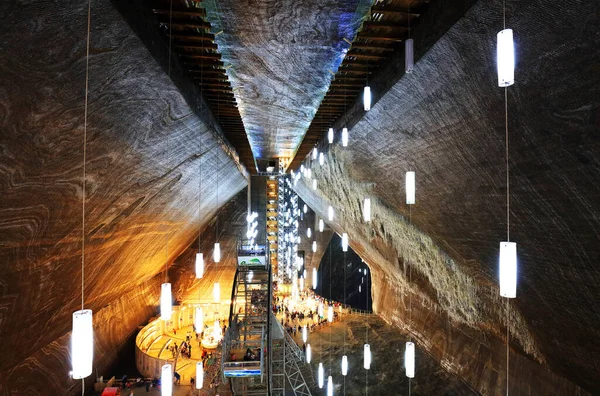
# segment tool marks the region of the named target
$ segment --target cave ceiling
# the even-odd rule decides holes
[[[207,11],[207,17],[216,32],[223,32],[215,36],[224,60],[230,67],[228,71],[253,154],[257,160],[278,157],[293,157],[332,79],[332,71],[336,71],[350,45],[343,39],[352,40],[362,20],[369,10],[370,0],[358,0],[292,1],[286,0],[210,0],[202,2]]]

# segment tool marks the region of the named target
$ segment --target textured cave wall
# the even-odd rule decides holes
[[[213,303],[213,286],[215,282],[220,282],[221,298],[222,303],[230,300],[237,266],[237,237],[246,230],[247,200],[247,189],[240,192],[225,206],[219,215],[219,224],[218,231],[221,248],[221,261],[215,264],[212,259],[213,248],[217,231],[216,218],[203,230],[201,236],[194,241],[175,261],[169,270],[169,276],[173,284],[173,298],[178,303]],[[199,245],[205,259],[205,272],[202,279],[195,279],[195,255],[198,251]]]
[[[230,150],[194,112],[141,43],[108,1],[95,1],[92,7],[89,113],[87,135],[86,251],[85,306],[95,312],[95,367],[101,375],[112,363],[120,344],[156,310],[162,270],[196,238],[198,232],[217,211],[217,189],[219,207],[244,188],[246,182]],[[2,3],[0,12],[10,22],[0,26],[0,72],[0,179],[2,195],[0,206],[0,336],[5,347],[0,352],[0,393],[39,395],[77,393],[81,383],[68,379],[70,367],[68,348],[72,312],[81,306],[81,224],[83,117],[87,3],[71,2]],[[202,208],[198,208],[200,169],[202,169]]]
[[[335,232],[349,232],[351,245],[372,268],[374,309],[388,321],[410,331],[447,370],[457,374],[482,394],[496,394],[505,387],[505,302],[498,297],[497,278],[498,242],[506,238],[503,91],[497,87],[495,68],[495,36],[502,26],[501,8],[492,1],[480,1],[446,33],[416,65],[415,72],[396,83],[365,116],[350,129],[350,147],[332,146],[327,153],[326,165],[312,167],[320,187],[316,195],[303,181],[296,186],[299,194],[319,215],[326,215],[328,201],[336,208]],[[511,354],[511,394],[586,394],[577,385],[593,393],[598,391],[599,349],[592,341],[599,338],[600,315],[595,307],[598,297],[600,246],[597,240],[600,222],[598,111],[600,81],[592,66],[598,63],[598,52],[593,49],[600,36],[590,16],[597,12],[597,5],[579,0],[568,5],[551,0],[541,0],[509,5],[506,25],[515,29],[517,52],[517,83],[508,90],[511,137],[511,240],[518,242],[520,268],[518,298],[510,302]],[[413,169],[417,175],[417,203],[413,208],[409,225],[409,209],[404,203],[404,173]],[[373,196],[373,224],[362,224],[360,208],[365,195]],[[412,323],[407,314],[410,294],[413,302]]]

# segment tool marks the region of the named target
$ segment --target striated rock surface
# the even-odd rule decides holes
[[[313,166],[320,187],[316,194],[301,181],[296,188],[300,195],[322,217],[331,201],[336,209],[336,219],[331,225],[336,232],[349,232],[351,246],[370,264],[373,282],[373,308],[386,320],[406,330],[449,371],[459,375],[478,392],[491,395],[504,392],[506,385],[506,301],[499,298],[497,284],[498,243],[506,238],[506,192],[505,187],[503,90],[497,87],[495,67],[495,36],[502,26],[502,11],[490,1],[480,1],[419,60],[414,73],[399,80],[350,131],[350,147],[330,146],[324,167]],[[518,298],[510,302],[510,394],[597,394],[600,349],[591,341],[599,338],[600,315],[595,307],[598,298],[600,246],[598,242],[600,203],[599,145],[595,112],[599,104],[598,75],[591,70],[598,59],[593,47],[599,36],[590,19],[582,17],[594,13],[592,4],[578,0],[566,8],[560,2],[540,0],[508,7],[507,25],[515,30],[517,50],[517,83],[508,89],[510,131],[511,205],[511,240],[517,242],[520,268]],[[404,202],[404,175],[410,169],[417,173],[417,204],[410,209]],[[373,223],[364,225],[361,218],[361,202],[366,195],[373,196]],[[552,23],[560,13],[560,24]],[[412,300],[412,320],[408,317]]]
[[[212,254],[217,232],[217,221],[216,217],[203,231],[199,238],[194,241],[175,261],[169,270],[170,278],[173,283],[173,298],[179,303],[196,303],[213,302],[213,284],[219,281],[221,293],[221,301],[226,302],[230,300],[235,275],[237,267],[237,237],[246,231],[247,200],[245,188],[233,198],[219,214],[218,227],[219,242],[221,247],[221,259],[220,263],[214,263]],[[205,273],[202,279],[195,279],[195,257],[199,247],[205,258]]]
[[[329,70],[336,71],[349,45],[342,40],[353,38],[362,18],[369,11],[370,1],[364,0],[341,1],[337,0],[291,2],[274,0],[210,0],[202,2],[208,11],[208,19],[216,31],[223,31],[216,38],[224,61],[232,67],[228,72],[239,105],[239,109],[255,158],[290,157],[295,153],[330,83],[331,77]]]
[[[163,270],[198,236],[198,227],[204,227],[219,208],[247,184],[229,147],[200,119],[108,1],[93,1],[90,58],[90,88],[87,139],[85,306],[95,311],[95,369],[101,374],[113,361],[120,344],[156,310]],[[0,338],[4,346],[0,353],[0,394],[40,395],[79,393],[80,383],[69,379],[70,364],[68,352],[71,313],[81,307],[81,220],[85,54],[87,3],[73,2],[2,3],[0,12],[10,22],[0,26],[0,73],[0,187]],[[200,188],[202,207],[197,207]]]

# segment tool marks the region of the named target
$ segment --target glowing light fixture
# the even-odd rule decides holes
[[[312,159],[315,160],[317,159],[319,152],[318,153],[318,149],[316,146],[313,150],[312,155]]]
[[[330,324],[333,320],[333,316],[334,312],[333,313],[333,308],[330,304],[328,307],[328,312],[327,319]]]
[[[304,288],[304,279],[305,278],[301,277],[299,279],[299,289],[301,292]]]
[[[312,182],[312,186],[313,190],[316,190],[317,188],[317,179],[313,179]]]
[[[366,198],[364,199],[363,210],[363,217],[365,222],[370,222],[371,220],[371,202],[370,198]]]
[[[410,38],[405,41],[405,72],[408,73],[412,73],[414,69],[414,42],[412,38]]]
[[[504,29],[497,34],[497,59],[498,81],[499,87],[506,87],[514,84],[515,55],[514,50],[513,32],[512,29]]]
[[[334,210],[332,206],[329,206],[328,209],[328,217],[329,221],[333,221],[334,215]]]
[[[71,353],[72,367],[72,379],[82,379],[87,377],[92,374],[93,354],[93,329],[92,310],[88,309],[75,311],[72,315]]]
[[[303,207],[303,211],[306,215],[308,208],[306,204],[305,203]]]
[[[500,291],[500,296],[508,298],[516,298],[517,270],[517,246],[515,242],[500,242],[499,267]]]
[[[171,283],[163,283],[161,289],[161,295],[160,304],[161,312],[160,316],[162,320],[170,320],[172,315],[172,306]]]
[[[172,396],[173,384],[173,375],[172,368],[171,364],[166,364],[162,366],[161,379],[161,396]]]
[[[202,307],[197,307],[195,310],[195,321],[194,325],[196,333],[200,333],[203,331],[204,327],[204,316]]]
[[[308,332],[306,324],[302,329],[302,339],[304,343],[306,343],[308,338]]]
[[[213,286],[213,298],[215,303],[219,303],[220,301],[220,294],[221,296],[220,288],[220,284],[217,282],[215,282]]]
[[[348,237],[347,233],[343,233],[342,236],[342,250],[345,252],[347,252],[348,248]]]
[[[312,273],[312,283],[313,289],[316,289],[317,285],[317,272],[316,268],[313,268]]]
[[[307,233],[307,237],[310,238],[311,238],[312,234],[311,228],[309,228],[311,227],[307,228],[307,232],[305,233]]]
[[[328,376],[327,387],[327,396],[333,396],[333,387],[332,376]]]
[[[334,138],[334,132],[333,128],[329,128],[328,133],[328,142],[329,144],[333,144]]]
[[[202,361],[198,361],[196,365],[196,376],[195,385],[196,389],[201,389],[203,386],[204,374],[203,365]]]
[[[319,363],[318,370],[318,385],[320,389],[322,389],[324,384],[324,368],[322,363]]]
[[[204,271],[204,264],[203,253],[197,253],[196,255],[195,266],[196,279],[200,279],[203,277]]]
[[[344,355],[342,356],[341,367],[341,371],[343,376],[346,376],[348,372],[348,359],[346,355]]]
[[[364,110],[368,112],[371,108],[371,91],[369,86],[365,86],[364,88],[363,97]]]
[[[317,251],[317,243],[318,242],[314,241],[312,243],[312,251],[315,252]]]
[[[406,342],[404,361],[405,367],[405,373],[408,378],[414,378],[415,372],[415,346],[413,342]]]
[[[324,155],[321,151],[321,153],[319,153],[319,165],[322,165],[320,166],[324,165]]]
[[[321,302],[318,307],[318,315],[321,317],[325,316],[324,315],[324,304]]]
[[[369,344],[364,344],[363,350],[364,358],[364,362],[363,367],[368,370],[370,369],[371,361],[372,357],[371,353],[370,346]]]
[[[407,172],[406,173],[406,204],[415,204],[415,197],[416,193],[415,190],[416,189],[415,182],[415,172],[413,171],[409,171]]]
[[[342,133],[342,145],[343,147],[347,147],[348,146],[348,142],[349,138],[348,130],[347,128],[343,128]]]
[[[319,219],[319,232],[323,232],[324,228],[324,223],[323,219]]]
[[[221,254],[220,243],[216,243],[214,244],[213,257],[213,261],[216,263],[220,262],[221,258]]]
[[[306,361],[309,365],[310,364],[312,356],[312,353],[310,344],[306,344]]]

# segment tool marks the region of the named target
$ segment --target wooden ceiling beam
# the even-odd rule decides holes
[[[159,21],[160,25],[164,26],[169,27],[169,25],[176,28],[185,28],[202,29],[208,32],[211,28],[211,25],[209,23],[201,21],[171,21],[173,22],[165,21]]]
[[[362,53],[352,52],[348,52],[346,55],[347,59],[349,57],[359,58],[357,59],[363,59],[380,60],[385,58],[385,56],[368,54]]]
[[[206,16],[206,10],[202,8],[179,8],[174,10],[166,9],[153,9],[154,14],[163,15],[170,15],[174,17],[202,17]]]
[[[385,35],[374,33],[368,33],[360,32],[357,34],[357,38],[362,39],[366,39],[376,41],[397,42],[402,42],[404,38],[396,36]]]
[[[195,44],[179,44],[175,45],[176,50],[177,49],[192,50],[197,50],[199,49],[204,50],[208,49],[215,50],[219,49],[217,45],[213,43],[206,43],[206,42],[201,45]]]
[[[368,28],[373,28],[378,29],[376,28],[391,29],[408,29],[408,24],[403,22],[386,22],[370,21],[366,21],[363,23],[363,27]]]
[[[180,32],[176,34],[171,34],[171,38],[178,40],[191,41],[205,41],[214,42],[214,35],[205,33],[204,34],[196,33],[192,33]],[[169,34],[166,35],[169,36]]]
[[[354,42],[351,47],[351,49],[356,49],[372,51],[378,51],[383,52],[381,51],[389,52],[393,52],[395,48],[391,47],[378,46],[366,44],[362,44]]]
[[[376,6],[371,8],[371,15],[375,14],[392,15],[398,16],[405,15],[416,16],[420,16],[421,14],[420,10],[413,8],[411,9],[407,7],[400,7],[396,6],[392,7],[380,6]]]
[[[203,53],[199,54],[191,53],[187,53],[183,52],[185,53],[178,53],[181,54],[179,55],[188,59],[201,59],[216,60],[220,60],[221,58],[221,54],[217,53]]]

